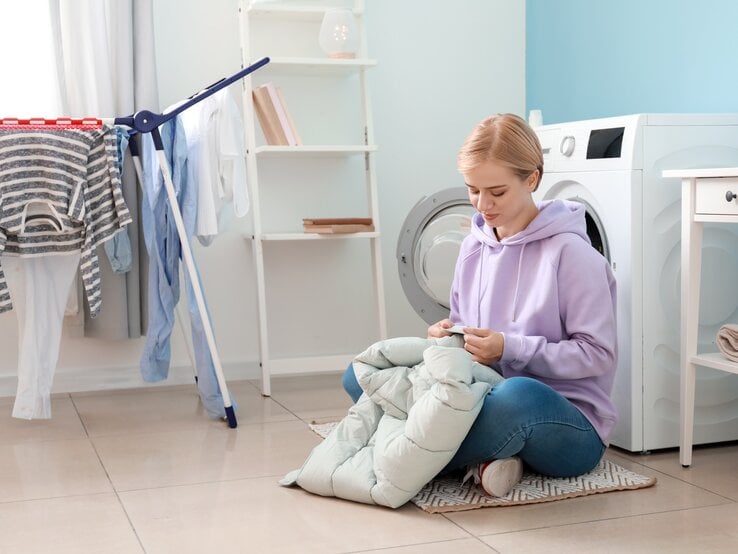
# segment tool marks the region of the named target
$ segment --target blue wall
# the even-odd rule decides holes
[[[738,3],[734,0],[526,0],[526,109],[542,109],[544,123],[550,123],[645,112],[738,112]]]

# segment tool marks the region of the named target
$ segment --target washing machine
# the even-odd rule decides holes
[[[678,446],[679,428],[680,336],[680,261],[681,181],[661,177],[664,169],[711,167],[734,167],[738,165],[738,114],[639,114],[626,116],[547,125],[535,128],[544,152],[544,178],[534,196],[538,200],[558,198],[580,201],[586,207],[588,232],[593,245],[608,259],[617,280],[619,360],[612,396],[619,413],[619,422],[611,437],[611,444],[632,451],[647,451]],[[738,232],[731,225],[705,225],[699,335],[701,350],[715,350],[714,341],[718,328],[725,322],[738,322]],[[695,411],[695,444],[738,440],[738,376],[699,367]]]
[[[612,396],[619,413],[619,422],[611,437],[611,444],[636,453],[678,446],[679,431],[680,329],[680,245],[681,185],[678,179],[662,179],[664,169],[738,166],[738,114],[640,114],[541,126],[535,129],[544,151],[544,174],[535,199],[565,198],[581,202],[586,208],[587,231],[594,248],[607,258],[617,279],[619,361]],[[401,286],[414,309],[429,324],[448,316],[450,287],[460,243],[468,232],[473,212],[465,187],[454,187],[421,199],[411,210],[402,227],[396,250]],[[738,321],[738,231],[731,225],[705,224],[699,332],[700,350],[713,351],[716,332],[723,323]],[[700,367],[697,374],[694,444],[738,440],[738,376]]]
[[[418,201],[408,214],[401,229],[396,251],[400,281],[407,299],[418,315],[429,325],[448,317],[450,309],[450,293],[457,256],[463,240],[470,233],[472,215],[477,211],[470,204],[466,185],[441,190]]]

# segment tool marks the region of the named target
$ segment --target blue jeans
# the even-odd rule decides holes
[[[572,403],[546,384],[528,377],[512,377],[501,382],[486,395],[482,409],[456,454],[441,473],[446,473],[490,460],[518,456],[534,472],[555,477],[569,477],[583,474],[593,469],[599,462],[605,450],[605,446],[588,420]],[[352,364],[343,375],[343,386],[355,403],[363,392],[356,379]]]

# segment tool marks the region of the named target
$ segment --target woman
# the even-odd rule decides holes
[[[560,200],[535,202],[532,197],[542,178],[543,160],[540,144],[533,130],[518,116],[506,114],[487,118],[474,129],[458,153],[457,166],[464,177],[471,203],[478,212],[473,217],[470,235],[462,243],[452,284],[450,316],[428,327],[428,336],[438,338],[450,334],[445,330],[456,324],[464,326],[465,347],[475,361],[492,366],[506,378],[487,395],[482,409],[471,430],[445,471],[467,468],[488,494],[504,497],[519,480],[525,463],[533,472],[556,477],[574,476],[591,471],[601,460],[617,415],[609,397],[616,367],[616,285],[607,260],[592,247],[586,234],[585,209],[581,204]],[[344,386],[353,397],[359,390],[350,367],[344,378]]]

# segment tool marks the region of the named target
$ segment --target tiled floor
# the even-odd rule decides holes
[[[410,504],[395,510],[310,495],[299,489],[282,488],[275,482],[287,471],[298,467],[319,439],[308,428],[309,421],[337,419],[350,405],[340,386],[339,375],[274,379],[272,398],[263,398],[251,382],[231,382],[230,389],[238,404],[239,428],[230,430],[225,423],[209,420],[200,408],[194,387],[185,386],[53,396],[53,420],[21,422],[10,417],[13,398],[0,398],[0,553],[213,553],[287,553],[374,552],[412,554],[504,552],[631,553],[646,552],[693,553],[738,551],[738,445],[696,448],[692,468],[682,470],[675,450],[642,457],[611,449],[608,455],[625,467],[659,478],[657,486],[648,489],[604,494],[537,505],[482,509],[443,515],[429,515]]]

